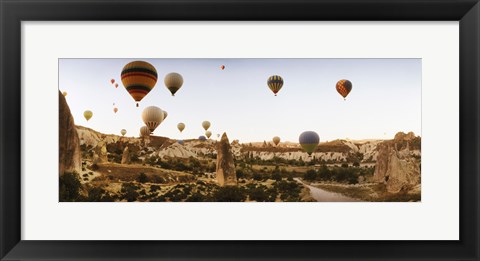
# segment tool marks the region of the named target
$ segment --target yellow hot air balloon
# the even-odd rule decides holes
[[[64,95],[62,96],[66,97],[67,96],[67,92],[65,91],[61,93]]]
[[[210,138],[212,134],[211,131],[206,131],[205,134],[206,137],[209,138]]]
[[[140,136],[143,137],[149,136],[151,133],[148,127],[146,126],[142,126],[140,129]]]
[[[167,74],[164,79],[164,81],[165,85],[171,93],[173,97],[177,91],[182,87],[183,83],[183,78],[180,74],[173,72],[168,74]]]
[[[283,86],[284,82],[281,76],[275,75],[273,75],[268,78],[267,83],[268,86],[275,95],[276,97],[277,95],[277,94]]]
[[[93,112],[89,110],[85,110],[83,114],[86,120],[89,121],[89,119],[91,119],[93,115]]]
[[[120,132],[122,136],[123,136],[128,132],[124,129],[122,129],[121,132]]]
[[[157,72],[154,66],[147,62],[141,61],[136,61],[126,64],[123,68],[121,74],[121,79],[123,84],[125,88],[132,97],[137,103],[137,108],[139,102],[154,88],[157,81]]]
[[[154,133],[153,132],[162,122],[164,118],[164,114],[162,110],[159,108],[155,106],[150,106],[146,108],[145,108],[142,113],[142,119],[147,127],[149,128],[150,132]]]
[[[204,121],[202,122],[202,126],[207,132],[208,129],[211,125],[209,121]]]
[[[164,110],[163,111],[163,120],[165,120],[167,118],[168,114],[168,112]]]
[[[178,123],[177,126],[178,129],[181,133],[185,128],[185,124],[183,123]]]
[[[280,142],[280,137],[276,136],[275,137],[274,136],[272,140],[275,145],[278,145]]]

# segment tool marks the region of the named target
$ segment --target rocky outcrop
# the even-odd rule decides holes
[[[121,164],[130,164],[131,162],[131,155],[130,153],[129,148],[127,145],[123,151],[122,157]]]
[[[95,154],[93,154],[98,156],[97,161],[97,163],[101,163],[108,162],[108,154],[107,150],[106,143],[102,141],[98,142],[97,146],[95,149]]]
[[[377,147],[378,152],[376,165],[373,179],[377,182],[386,184],[387,192],[396,193],[402,191],[408,191],[420,184],[420,150],[421,138],[416,136],[411,132],[407,134],[403,133],[397,133],[394,139],[380,143]]]
[[[70,110],[65,98],[59,90],[59,174],[62,175],[66,172],[80,172],[82,167],[81,157],[80,142],[77,132],[73,117]]]
[[[237,185],[237,181],[234,160],[231,147],[226,133],[223,133],[220,142],[217,143],[217,154],[216,173],[216,177],[218,182],[220,186],[233,185]]]

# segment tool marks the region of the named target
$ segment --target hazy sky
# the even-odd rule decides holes
[[[144,125],[141,118],[142,109],[154,105],[168,112],[168,117],[155,131],[155,135],[179,139],[196,138],[204,133],[201,123],[205,120],[211,121],[212,138],[216,138],[216,134],[226,132],[231,140],[238,139],[243,142],[270,140],[275,135],[280,136],[283,141],[298,141],[299,134],[306,130],[316,131],[322,141],[337,139],[355,139],[392,138],[397,131],[412,131],[421,136],[421,59],[59,59],[59,89],[68,93],[66,98],[77,125],[85,126],[103,133],[120,135],[120,129],[127,129],[127,136],[138,136],[140,127]],[[124,65],[133,60],[144,60],[155,66],[159,76],[156,86],[140,103],[140,108],[121,84],[120,74]],[[182,87],[173,98],[163,83],[164,75],[171,72],[179,72],[185,79]],[[285,85],[275,97],[266,84],[269,76],[276,74],[282,76]],[[335,85],[340,78],[352,81],[353,87],[345,102],[336,90]],[[94,115],[87,123],[82,113],[88,109],[93,111]],[[187,126],[182,134],[177,130],[176,124],[183,121]],[[109,82],[113,77],[119,85],[117,89]],[[119,108],[115,115],[113,103]],[[225,71],[219,68],[225,64]]]

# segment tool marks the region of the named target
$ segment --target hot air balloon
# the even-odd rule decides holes
[[[177,128],[181,133],[185,128],[185,124],[183,123],[179,123],[177,124]]]
[[[67,96],[67,92],[65,91],[61,93],[63,94],[62,95],[65,97]]]
[[[210,138],[212,134],[211,131],[206,131],[205,134],[206,137],[209,138]]]
[[[308,155],[311,155],[312,153],[317,147],[320,141],[319,135],[316,132],[312,131],[304,131],[299,137],[299,142],[304,151],[308,153]]]
[[[202,135],[203,136],[199,136],[198,139],[201,141],[206,141],[206,137]]]
[[[339,94],[345,99],[352,89],[352,84],[349,80],[341,79],[343,80],[339,80],[336,84],[336,89]]]
[[[209,121],[204,121],[202,122],[202,126],[207,132],[208,129],[211,125]]]
[[[154,133],[153,132],[162,122],[164,118],[164,114],[162,110],[159,108],[155,106],[150,106],[146,108],[145,108],[142,113],[142,119],[147,127],[149,128],[150,132]]]
[[[118,88],[118,83],[115,83],[115,88]]]
[[[180,74],[173,72],[168,74],[167,74],[164,79],[164,81],[165,85],[171,93],[173,97],[177,91],[182,87],[183,83],[183,78]]]
[[[163,118],[164,116],[163,120],[165,120],[167,118],[168,114],[168,112],[164,110],[163,111]]]
[[[184,141],[182,140],[177,140],[178,143],[182,145],[184,144]]]
[[[84,114],[83,114],[86,120],[89,121],[89,119],[91,119],[93,115],[93,112],[89,110],[84,111]]]
[[[283,78],[277,75],[273,75],[268,78],[267,83],[268,86],[275,95],[276,97],[277,95],[277,94],[280,90],[282,87],[284,83]]]
[[[278,145],[280,142],[280,137],[276,136],[275,137],[274,136],[272,140],[275,145]]]
[[[111,84],[114,84],[115,80],[113,79],[110,80]]]
[[[217,134],[217,138],[221,137],[220,136],[220,134]]]
[[[115,114],[116,113],[118,112],[118,108],[116,107],[115,106],[113,110]]]
[[[142,126],[140,129],[140,136],[143,137],[149,136],[151,133],[148,127],[146,126]]]
[[[121,79],[123,84],[125,88],[137,103],[137,108],[139,102],[154,88],[157,81],[157,72],[154,66],[147,62],[141,61],[135,61],[127,64],[123,67],[121,74]]]
[[[122,136],[123,136],[128,132],[124,129],[122,129],[121,132],[120,132]]]
[[[221,70],[224,70],[226,68],[224,67],[226,66],[222,65],[220,66]]]

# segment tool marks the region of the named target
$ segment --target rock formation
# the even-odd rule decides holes
[[[59,90],[59,174],[62,175],[66,172],[80,172],[82,167],[80,143],[73,117],[71,113],[68,105],[65,98]]]
[[[220,142],[217,143],[217,154],[216,173],[216,177],[218,182],[220,186],[231,185],[237,185],[237,181],[234,160],[231,147],[226,133],[223,133]]]
[[[95,154],[99,156],[98,157],[97,163],[101,163],[108,162],[108,155],[106,145],[106,143],[102,141],[98,142],[97,146],[95,149]]]
[[[377,147],[378,150],[377,161],[374,174],[374,181],[381,183],[385,183],[388,192],[395,193],[402,191],[407,191],[420,184],[420,153],[421,149],[420,145],[421,141],[420,137],[417,137],[411,132],[407,134],[403,133],[397,133],[394,139],[382,142]]]
[[[122,157],[121,164],[130,164],[131,162],[131,157],[130,153],[129,148],[127,145],[123,151]]]

